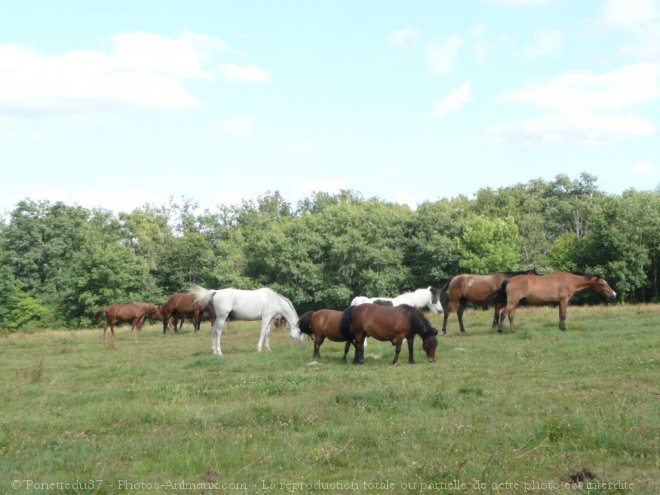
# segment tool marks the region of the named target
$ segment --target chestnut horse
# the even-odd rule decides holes
[[[517,305],[524,299],[531,304],[540,304],[559,303],[559,327],[562,331],[566,329],[565,323],[567,307],[570,300],[575,293],[583,290],[590,289],[603,298],[615,299],[616,293],[602,276],[582,273],[554,272],[547,275],[519,275],[504,281],[499,290],[493,293],[493,297],[499,304],[504,306],[500,317],[498,331],[503,333],[503,323],[505,315],[508,315],[511,331],[514,332],[514,316]]]
[[[354,340],[356,349],[354,363],[364,363],[364,341],[367,336],[383,341],[390,341],[396,347],[393,365],[397,362],[404,338],[408,340],[409,362],[414,364],[413,351],[414,336],[418,333],[423,340],[423,347],[429,362],[434,362],[437,343],[437,331],[417,308],[407,305],[402,305],[391,307],[374,304],[362,304],[357,306],[350,306],[343,312],[340,329],[346,340]]]
[[[498,302],[492,303],[489,299],[492,293],[500,288],[503,281],[515,276],[523,274],[532,274],[539,275],[535,268],[531,270],[514,272],[498,272],[487,275],[465,274],[461,274],[452,278],[448,285],[442,331],[444,336],[447,332],[447,321],[449,316],[452,312],[456,312],[461,332],[465,332],[463,316],[468,301],[478,305],[484,305],[493,304],[494,308],[494,317],[492,326],[498,325],[501,306]]]
[[[105,314],[106,318],[106,323],[103,330],[103,337],[105,337],[108,326],[113,336],[115,335],[114,328],[117,321],[131,321],[131,331],[140,330],[146,317],[160,320],[161,316],[160,309],[158,305],[141,302],[135,302],[127,304],[112,304],[104,307],[95,313],[95,317],[96,323],[99,323],[100,315]]]
[[[211,307],[206,307],[202,304],[195,301],[194,295],[189,293],[174,293],[169,298],[166,303],[161,306],[161,310],[163,325],[163,334],[169,329],[170,318],[173,318],[173,323],[174,331],[177,332],[177,325],[180,320],[182,324],[186,317],[191,317],[195,333],[200,329],[202,316],[205,310],[208,311],[211,317],[211,323],[214,324],[215,316]]]
[[[326,338],[335,342],[346,342],[342,359],[345,361],[348,351],[354,339],[348,339],[342,333],[340,329],[342,315],[342,311],[325,309],[314,311],[309,311],[301,316],[298,323],[302,333],[306,334],[313,338],[314,344],[313,358],[320,358],[320,347]]]

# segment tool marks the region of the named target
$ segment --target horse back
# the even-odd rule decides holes
[[[322,309],[314,312],[311,318],[311,326],[315,334],[318,331],[331,340],[336,341],[345,341],[346,339],[341,330],[342,312],[340,311],[327,309]]]
[[[540,304],[558,301],[564,297],[564,288],[561,283],[554,274],[543,275],[527,274],[522,275],[517,275],[509,278],[506,287],[507,299],[513,301],[518,301],[524,298],[531,304]]]
[[[351,320],[351,325],[355,334],[357,329],[379,340],[389,341],[401,334],[408,335],[411,331],[409,319],[409,306],[396,306],[392,307],[373,304],[363,304],[354,308]]]
[[[498,290],[505,279],[504,275],[500,273],[486,275],[462,274],[457,276],[452,279],[448,287],[448,291],[450,300],[456,301],[464,299],[477,304],[485,304],[489,302],[489,297],[494,291]]]

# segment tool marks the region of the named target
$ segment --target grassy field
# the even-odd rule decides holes
[[[312,343],[295,344],[284,329],[272,335],[272,351],[256,352],[259,323],[234,322],[224,329],[221,357],[212,356],[209,322],[195,335],[188,323],[179,335],[162,335],[157,326],[147,326],[138,336],[121,326],[113,348],[103,344],[99,330],[52,330],[0,336],[0,384],[3,408],[0,423],[0,493],[389,493],[628,493],[660,494],[658,345],[660,333],[660,306],[607,306],[588,308],[569,307],[566,333],[557,330],[557,309],[522,308],[516,313],[517,332],[499,335],[490,328],[491,312],[466,312],[467,334],[460,335],[455,315],[450,320],[449,335],[439,340],[438,363],[427,364],[418,339],[415,348],[417,364],[408,365],[405,350],[399,364],[392,367],[393,346],[370,340],[364,366],[340,362],[343,345],[325,341],[320,360],[312,361]],[[440,329],[441,316],[430,319]]]

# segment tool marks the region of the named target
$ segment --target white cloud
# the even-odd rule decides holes
[[[526,59],[536,59],[545,56],[557,53],[564,45],[564,36],[562,32],[548,29],[537,29],[534,34],[534,38],[531,44],[525,48],[523,53]]]
[[[244,66],[228,63],[220,64],[220,68],[225,78],[232,81],[243,82],[266,82],[270,81],[270,77],[266,71],[253,64],[249,64]]]
[[[635,164],[631,169],[631,174],[640,177],[651,178],[660,176],[660,170],[648,160],[642,160]]]
[[[436,115],[445,115],[459,108],[464,105],[473,101],[470,85],[466,82],[443,99],[435,104],[433,113]]]
[[[219,128],[221,133],[236,137],[246,137],[252,133],[255,123],[254,119],[251,116],[243,115],[220,121]]]
[[[111,50],[76,50],[54,55],[40,53],[19,45],[0,45],[0,113],[42,114],[47,113],[75,113],[118,106],[132,106],[169,108],[198,106],[199,101],[184,88],[183,83],[189,80],[213,80],[217,76],[209,68],[216,56],[230,49],[225,42],[216,37],[187,32],[175,39],[151,33],[120,33],[111,37]],[[220,64],[220,70],[228,80],[243,82],[269,81],[268,73],[254,65]]]
[[[531,89],[512,91],[505,94],[504,99],[511,101],[518,101],[530,103],[540,108],[564,111],[587,110],[610,110],[624,108],[656,99],[660,94],[660,64],[648,63],[627,66],[601,75],[595,75],[590,72],[571,72],[560,75],[546,84]]]
[[[645,63],[627,66],[607,73],[596,75],[589,72],[572,72],[561,75],[540,86],[509,92],[502,96],[504,100],[528,103],[550,113],[514,122],[509,122],[492,127],[486,133],[486,139],[491,142],[504,142],[522,144],[590,144],[601,143],[623,138],[650,136],[658,132],[654,123],[630,113],[629,108],[658,99],[660,95],[660,64]]]
[[[631,55],[643,59],[660,59],[660,22],[658,22],[654,28],[641,33],[633,42],[622,45],[619,49],[620,52],[625,55]]]
[[[430,70],[434,73],[441,75],[448,73],[451,69],[456,58],[460,50],[464,43],[461,37],[457,35],[450,35],[439,43],[434,42],[427,45],[426,49],[427,57],[427,62]]]
[[[501,124],[491,127],[486,133],[486,141],[497,144],[544,145],[567,144],[599,144],[619,138],[649,136],[656,132],[655,126],[650,122],[631,115],[617,116],[587,113],[564,113],[548,115]]]
[[[604,4],[604,6],[598,21],[602,26],[626,29],[632,31],[639,31],[644,29],[651,23],[655,22],[660,16],[658,8],[658,0],[607,0]]]
[[[394,202],[400,204],[405,205],[409,207],[413,210],[416,210],[418,204],[415,196],[411,194],[403,192],[398,192],[394,198]]]
[[[204,58],[203,54],[193,40],[197,39],[184,36],[178,39],[172,39],[152,33],[140,32],[136,33],[125,33],[114,36],[112,40],[114,46],[113,63],[122,68],[170,75],[180,79],[213,79],[213,74],[202,69]]]
[[[0,80],[0,112],[23,113],[67,113],[125,105],[149,107],[192,107],[198,104],[197,99],[185,90],[182,83],[187,80],[209,80],[214,78],[213,73],[205,69],[204,65],[211,53],[219,52],[225,44],[217,38],[187,33],[175,39],[148,33],[122,33],[111,38],[112,49],[108,52],[97,50],[77,50],[55,55],[43,54],[18,45],[0,45],[0,73],[4,74]]]
[[[394,31],[391,35],[389,39],[389,43],[397,47],[402,48],[413,44],[416,40],[418,35],[418,30],[414,27],[409,25]]]

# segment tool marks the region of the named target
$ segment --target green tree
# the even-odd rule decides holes
[[[139,301],[156,302],[162,297],[161,292],[157,287],[146,263],[138,258],[132,249],[129,249],[117,242],[111,243],[103,243],[89,242],[78,254],[71,267],[71,282],[63,291],[62,311],[69,326],[85,326],[91,324],[93,313],[103,306],[114,303],[126,303]]]
[[[188,232],[183,236],[172,239],[168,244],[167,248],[162,254],[158,270],[158,278],[165,294],[187,290],[193,283],[208,287],[217,287],[217,281],[215,274],[215,258],[211,244],[200,232]]]
[[[520,260],[520,237],[513,217],[499,218],[490,218],[480,215],[469,220],[457,242],[461,255],[459,262],[460,267],[470,272],[483,274],[518,269]]]

